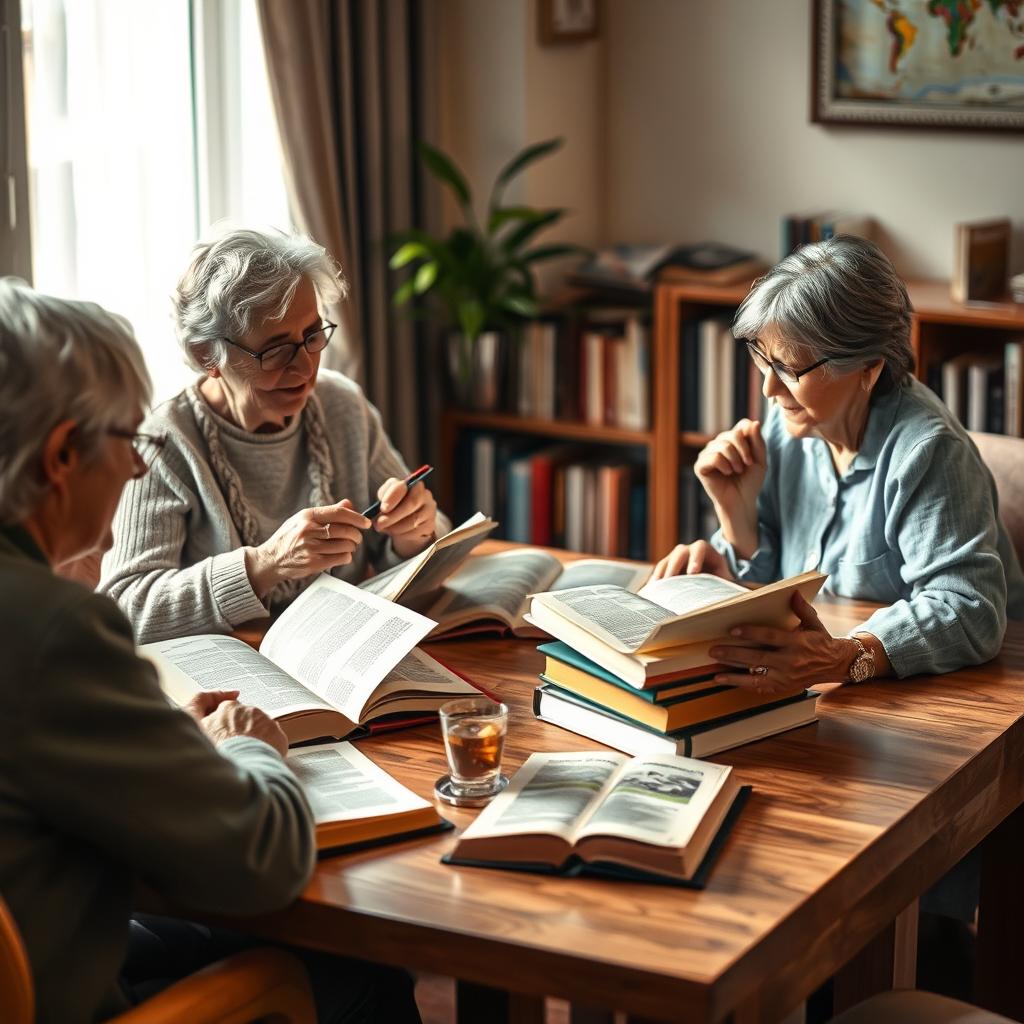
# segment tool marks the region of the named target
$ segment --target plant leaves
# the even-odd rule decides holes
[[[482,304],[476,299],[468,299],[459,303],[457,311],[459,322],[463,332],[468,338],[475,340],[484,325],[485,319],[485,314]]]
[[[493,186],[489,208],[493,210],[497,207],[499,198],[507,184],[529,164],[558,149],[564,144],[564,138],[557,137],[528,146],[521,151],[501,170]]]
[[[488,229],[489,233],[493,234],[505,224],[513,220],[528,220],[536,216],[537,212],[535,208],[527,206],[514,206],[510,207],[500,207],[492,210],[489,218]]]
[[[404,282],[395,292],[392,301],[394,306],[398,307],[407,303],[414,296],[414,278]]]
[[[506,251],[511,254],[516,252],[523,244],[544,228],[553,224],[564,216],[567,211],[561,207],[544,211],[539,211],[536,217],[520,226],[509,234],[503,243]]]
[[[418,148],[422,160],[433,175],[443,183],[447,184],[455,193],[461,204],[468,209],[471,205],[471,195],[469,187],[464,176],[454,163],[446,154],[424,142],[420,142]]]
[[[538,304],[534,299],[519,295],[509,295],[500,300],[500,306],[508,311],[523,317],[531,318],[537,315],[538,311]]]
[[[428,290],[434,283],[438,275],[439,265],[436,261],[432,261],[422,264],[417,271],[413,280],[414,289],[417,294],[422,294]]]
[[[415,259],[420,257],[427,258],[431,255],[426,245],[418,241],[407,241],[391,257],[389,265],[392,269],[399,269]]]
[[[519,254],[518,259],[523,263],[529,263],[571,255],[586,255],[590,252],[586,248],[572,244],[554,244],[535,248]]]

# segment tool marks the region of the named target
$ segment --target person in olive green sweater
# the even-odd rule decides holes
[[[288,746],[280,728],[260,711],[238,704],[235,692],[203,694],[183,714],[162,697],[152,665],[136,656],[130,625],[114,602],[54,573],[54,566],[110,544],[110,523],[125,481],[147,471],[138,446],[158,447],[161,440],[136,433],[149,397],[149,381],[129,325],[94,305],[53,299],[11,279],[0,280],[0,659],[0,890],[20,930],[31,966],[41,1023],[82,1024],[104,1019],[135,1001],[124,975],[134,883],[139,879],[175,902],[201,910],[231,914],[261,913],[285,906],[301,892],[316,862],[313,822],[302,788],[282,758]],[[418,1020],[405,975],[352,962],[334,961],[333,982],[345,997],[330,1003],[316,993],[323,1020]],[[181,974],[174,962],[174,935],[188,931],[190,970],[224,950],[206,930],[178,922],[164,934],[157,918],[132,929],[168,958],[150,966],[158,988]],[[145,982],[136,969],[130,982]]]

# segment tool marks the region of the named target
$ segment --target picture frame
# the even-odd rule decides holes
[[[1017,55],[1024,46],[1019,17],[1013,18],[1013,3],[934,7],[925,0],[812,0],[811,120],[819,124],[988,131],[1024,131],[1024,56]]]
[[[538,31],[540,42],[545,45],[556,45],[576,43],[598,38],[600,26],[600,0],[538,0]]]

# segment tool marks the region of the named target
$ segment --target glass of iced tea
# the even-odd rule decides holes
[[[439,795],[453,803],[472,805],[485,803],[503,788],[507,781],[500,771],[503,748],[507,731],[508,707],[484,697],[458,699],[447,702],[440,709],[441,727],[450,773],[446,779],[439,780],[437,791]]]

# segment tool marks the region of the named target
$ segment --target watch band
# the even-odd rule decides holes
[[[874,655],[858,637],[850,635],[846,638],[853,641],[859,649],[847,671],[847,679],[852,682],[862,682],[873,677],[875,672],[875,666]]]

